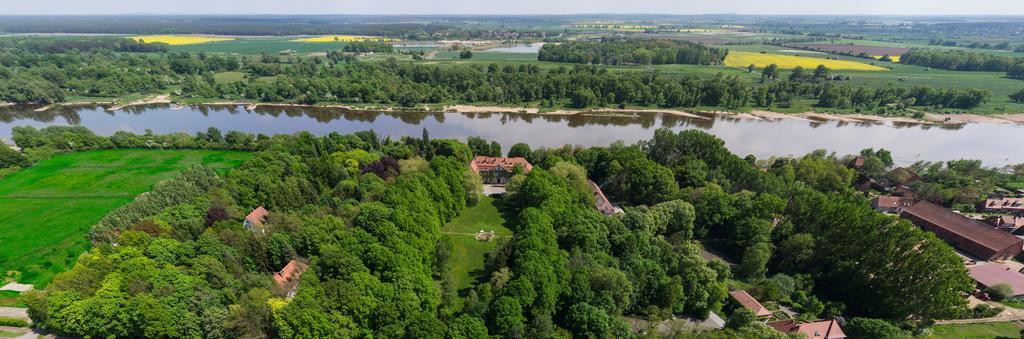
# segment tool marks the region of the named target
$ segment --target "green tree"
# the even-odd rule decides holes
[[[850,339],[864,339],[887,338],[892,338],[896,339],[903,338],[910,338],[909,334],[890,323],[879,319],[855,317],[848,321],[843,328],[844,333],[846,333]]]

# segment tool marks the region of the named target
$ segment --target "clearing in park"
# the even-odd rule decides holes
[[[451,277],[456,289],[460,292],[475,285],[478,280],[485,280],[489,278],[483,276],[485,254],[497,247],[498,243],[511,237],[513,232],[505,226],[506,221],[499,208],[502,204],[502,200],[484,196],[477,205],[466,208],[461,214],[446,225],[442,227],[441,233],[451,239],[454,246],[451,255]],[[478,231],[493,232],[493,237],[488,241],[478,240]]]
[[[234,40],[234,38],[228,37],[196,36],[182,35],[150,35],[146,36],[134,36],[130,38],[136,41],[143,41],[146,43],[164,43],[170,45],[190,45]]]
[[[35,284],[37,289],[43,287],[55,274],[71,268],[78,256],[90,247],[85,235],[90,227],[110,211],[133,200],[136,196],[151,189],[158,182],[175,176],[183,169],[200,164],[219,170],[224,170],[237,166],[251,155],[247,152],[200,150],[102,150],[60,154],[0,180],[0,215],[5,216],[0,226],[0,244],[4,244],[0,256],[0,269],[5,275],[3,280],[13,279],[23,283]]]
[[[744,68],[752,64],[759,68],[765,67],[771,64],[775,64],[781,69],[792,69],[798,66],[810,69],[816,68],[819,65],[824,65],[833,70],[881,71],[888,71],[886,68],[854,61],[842,60],[835,60],[811,57],[795,56],[778,54],[737,51],[730,51],[727,56],[724,62],[725,66]]]

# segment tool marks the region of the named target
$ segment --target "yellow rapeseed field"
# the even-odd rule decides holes
[[[752,52],[736,51],[730,51],[724,62],[726,66],[733,67],[746,67],[751,64],[753,64],[760,69],[770,64],[775,64],[781,69],[792,69],[798,66],[806,68],[814,68],[820,65],[824,65],[829,68],[835,70],[853,70],[876,71],[884,71],[889,69],[881,67],[853,61],[839,60],[834,60],[811,57],[794,56],[778,54],[765,54]]]
[[[892,62],[897,63],[899,63],[900,59],[900,56],[896,55],[898,56],[889,56]],[[877,59],[881,59],[885,56],[873,56],[873,58]]]
[[[291,40],[297,42],[341,42],[364,41],[377,41],[394,42],[399,41],[399,39],[376,36],[343,35],[328,35],[326,36],[320,36],[303,38]]]
[[[130,38],[136,41],[142,40],[148,43],[165,43],[171,45],[184,45],[208,43],[213,42],[234,40],[234,38],[226,37],[193,36],[182,35],[150,35],[146,36],[135,36]]]

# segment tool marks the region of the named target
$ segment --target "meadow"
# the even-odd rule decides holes
[[[0,253],[0,271],[5,272],[5,278],[42,287],[56,274],[70,268],[80,254],[90,247],[84,236],[90,227],[108,212],[130,201],[139,194],[147,191],[159,181],[173,177],[181,170],[199,164],[222,170],[237,166],[250,156],[244,152],[196,150],[101,150],[60,154],[0,180],[0,214],[7,218],[0,225],[0,242],[4,248]]]
[[[933,334],[926,336],[922,336],[916,337],[920,339],[969,338],[973,339],[990,338],[1019,338],[1022,325],[1018,323],[1010,322],[1004,322],[1002,323],[959,324],[943,325],[936,325],[932,327]]]
[[[466,208],[461,214],[443,227],[440,232],[451,239],[454,245],[451,268],[452,280],[457,290],[461,290],[472,287],[483,272],[484,264],[484,255],[497,246],[498,239],[487,242],[476,240],[475,235],[479,230],[492,231],[499,237],[510,237],[513,232],[506,227],[506,221],[499,208],[501,201],[485,195],[477,205]]]
[[[191,45],[234,40],[234,38],[230,37],[195,36],[183,35],[148,35],[146,36],[134,36],[130,38],[136,41],[143,41],[147,43],[164,43],[172,46],[185,45]]]
[[[342,42],[365,41],[377,41],[394,42],[399,41],[399,39],[389,38],[378,36],[348,35],[326,35],[324,36],[304,37],[291,40],[297,42],[317,43],[332,42]]]

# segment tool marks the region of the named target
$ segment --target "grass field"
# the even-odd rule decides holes
[[[20,293],[15,291],[0,291],[0,307],[24,307],[24,303],[19,300]]]
[[[1019,332],[1022,328],[1021,324],[1010,322],[1003,323],[968,324],[958,325],[937,325],[932,327],[933,335],[918,337],[923,339],[966,338],[1020,338]]]
[[[497,240],[486,242],[475,240],[475,233],[481,230],[492,231],[500,237],[507,237],[513,234],[505,225],[505,219],[499,210],[500,202],[490,197],[484,197],[477,205],[467,208],[456,218],[450,222],[441,229],[442,234],[451,238],[454,244],[453,262],[451,272],[456,288],[461,291],[474,285],[476,279],[481,277],[484,261],[484,255],[497,246]]]
[[[327,35],[323,36],[307,37],[295,39],[291,41],[300,42],[310,42],[314,43],[331,42],[341,42],[364,41],[381,41],[392,42],[399,41],[398,39],[375,36],[351,35]]]
[[[235,38],[227,37],[192,36],[184,35],[150,35],[146,36],[135,36],[130,38],[137,41],[144,41],[147,43],[165,43],[172,46],[181,45],[190,45],[233,40]]]
[[[834,60],[821,58],[787,55],[764,53],[758,53],[742,51],[730,51],[724,62],[725,65],[731,67],[746,67],[752,64],[759,68],[765,67],[770,64],[775,64],[782,69],[792,69],[798,66],[806,68],[814,68],[821,64],[834,70],[886,71],[886,68],[848,60]]]
[[[0,244],[4,245],[0,255],[0,270],[20,282],[35,284],[38,288],[47,283],[53,275],[71,267],[78,255],[90,246],[84,236],[90,227],[108,212],[132,200],[135,196],[148,190],[158,181],[173,177],[181,170],[196,164],[203,164],[220,170],[236,166],[249,157],[245,152],[194,150],[104,150],[61,154],[0,180],[0,214],[6,217],[0,225]]]
[[[241,37],[233,40],[213,42],[201,44],[170,46],[171,51],[196,53],[201,52],[210,53],[255,54],[268,53],[266,54],[317,53],[339,50],[344,46],[344,42],[314,43],[294,41],[294,37]]]

